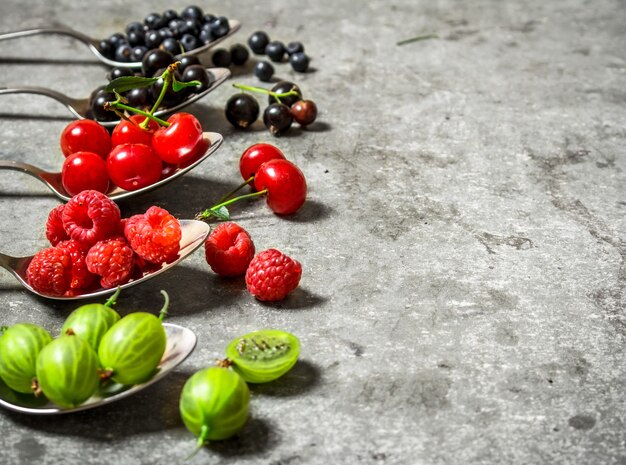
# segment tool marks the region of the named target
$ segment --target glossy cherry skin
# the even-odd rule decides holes
[[[106,163],[109,176],[112,182],[119,187],[128,191],[136,190],[150,185],[161,180],[162,164],[161,160],[155,153],[151,147],[143,144],[123,144],[115,147],[110,153]]]
[[[281,215],[288,215],[296,212],[303,204],[306,198],[307,187],[304,175],[300,169],[290,161],[282,159],[276,159],[265,162],[258,170],[254,179],[254,184],[257,191],[267,189],[267,204],[274,213]]]
[[[181,112],[173,115],[167,120],[170,123],[170,127],[162,127],[153,133],[152,146],[159,157],[165,162],[178,165],[194,158],[204,146],[202,128],[200,123],[192,114]]]
[[[93,120],[84,119],[75,121],[67,125],[61,134],[60,143],[61,149],[65,157],[77,152],[90,152],[98,154],[105,160],[111,148],[111,139],[107,130],[101,125]]]
[[[124,144],[142,144],[151,146],[153,133],[160,128],[159,124],[153,120],[150,120],[147,129],[142,129],[139,125],[147,118],[137,114],[130,117],[130,121],[122,120],[115,127],[111,136],[112,147]]]
[[[285,159],[284,154],[276,147],[270,144],[260,143],[248,147],[243,153],[239,161],[240,172],[244,180],[246,180],[255,175],[260,166],[267,161],[274,159]]]
[[[105,160],[99,155],[92,152],[77,152],[72,154],[64,160],[62,171],[62,184],[65,190],[70,196],[74,196],[84,190],[95,190],[102,193],[107,193],[109,186],[109,178]]]

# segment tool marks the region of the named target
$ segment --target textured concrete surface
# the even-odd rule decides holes
[[[211,273],[199,252],[165,275],[122,294],[119,312],[160,308],[159,289],[166,288],[172,296],[171,321],[191,328],[200,336],[196,351],[171,376],[136,397],[93,411],[46,419],[0,411],[0,463],[7,464],[180,463],[194,446],[178,415],[177,403],[182,384],[195,371],[214,362],[232,337],[263,327],[283,328],[302,338],[302,360],[283,380],[253,389],[252,418],[237,438],[205,448],[189,464],[349,464],[626,463],[625,402],[626,206],[626,3],[622,0],[490,1],[298,2],[281,0],[268,4],[253,1],[205,2],[202,7],[243,21],[243,28],[230,44],[261,28],[282,41],[301,39],[313,59],[314,72],[301,76],[280,65],[277,75],[296,80],[320,108],[319,124],[310,131],[293,130],[286,138],[274,139],[259,125],[250,132],[235,132],[225,120],[221,109],[233,89],[226,85],[192,108],[207,128],[225,134],[225,147],[189,175],[159,191],[120,205],[126,215],[156,203],[187,219],[238,183],[237,160],[244,147],[261,140],[274,142],[305,171],[311,191],[305,207],[293,218],[277,218],[258,200],[233,209],[234,219],[249,230],[259,250],[275,246],[304,263],[302,286],[282,304],[264,305],[249,297],[241,280],[220,280]],[[85,48],[71,40],[47,37],[2,43],[0,84],[45,85],[77,97],[87,96],[106,73]],[[150,11],[184,7],[187,2],[101,2],[1,0],[0,31],[62,22],[94,36],[106,36]],[[62,164],[57,139],[66,122],[66,109],[45,98],[0,97],[0,156],[56,169]],[[0,186],[2,252],[27,255],[45,244],[43,225],[48,211],[58,203],[37,180],[3,171]],[[34,321],[54,332],[74,306],[40,300],[21,290],[7,272],[0,273],[1,324]],[[249,67],[234,70],[235,82],[257,83]],[[440,38],[396,46],[396,41],[432,32]]]

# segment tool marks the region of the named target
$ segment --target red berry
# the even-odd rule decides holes
[[[39,251],[32,259],[26,271],[27,281],[31,287],[39,293],[51,296],[63,296],[70,288],[72,277],[72,260],[69,252],[59,248],[51,247]]]
[[[65,205],[59,205],[50,211],[46,224],[46,238],[50,241],[51,245],[56,246],[61,241],[67,240],[70,238],[63,226],[62,215]]]
[[[92,152],[76,152],[65,159],[62,169],[62,183],[65,190],[70,196],[76,195],[84,190],[95,190],[103,193],[107,192],[109,185],[109,176],[107,172],[106,164],[102,157]]]
[[[195,157],[204,145],[202,129],[200,122],[192,115],[188,113],[181,112],[173,115],[167,120],[171,125],[168,127],[162,127],[153,133],[152,146],[157,154],[163,161],[173,164],[181,164]]]
[[[250,263],[254,256],[255,250],[254,244],[249,234],[242,228],[234,222],[225,222],[218,225],[211,233],[205,242],[205,253],[206,261],[214,272],[221,276],[228,277],[237,276],[245,273]]]
[[[142,144],[151,146],[152,138],[155,131],[160,128],[159,124],[154,120],[150,120],[148,124],[148,128],[144,129],[139,126],[147,117],[138,114],[130,116],[129,121],[125,120],[121,120],[116,126],[113,131],[111,137],[113,147],[124,144]]]
[[[292,105],[290,109],[292,115],[295,121],[303,127],[313,123],[317,116],[317,108],[315,103],[311,100],[299,100]]]
[[[239,161],[240,172],[244,180],[246,180],[255,175],[259,167],[266,162],[273,159],[285,159],[285,157],[279,149],[271,144],[260,143],[248,147],[243,153]]]
[[[57,248],[65,250],[70,254],[72,263],[72,278],[70,286],[74,289],[84,289],[91,285],[96,280],[96,275],[92,274],[87,268],[85,261],[87,251],[78,241],[72,240],[58,242]]]
[[[303,204],[305,200],[307,191],[307,187],[305,178],[301,170],[294,164],[288,160],[276,159],[265,163],[258,169],[254,179],[254,184],[257,191],[267,189],[267,203],[271,210],[276,213],[282,215],[287,215],[296,212]]]
[[[61,135],[60,142],[61,150],[66,157],[73,153],[83,151],[96,153],[104,159],[106,158],[111,148],[111,139],[107,130],[97,122],[93,120],[84,119],[75,121],[66,126]]]
[[[302,272],[302,268],[300,263],[275,249],[268,249],[255,256],[251,262],[247,270],[245,279],[249,292],[261,301],[273,301],[282,300],[290,292],[298,286]]]
[[[108,157],[106,164],[108,173],[113,183],[123,189],[131,191],[143,188],[161,180],[162,163],[151,147],[143,144],[122,144],[113,148]]]
[[[115,287],[125,283],[130,279],[134,263],[134,255],[133,251],[124,238],[116,237],[97,242],[96,244],[89,249],[85,260],[89,271],[102,277],[100,283],[102,287],[107,288]]]
[[[84,191],[70,199],[63,210],[62,217],[63,224],[65,229],[71,238],[80,242],[84,247],[88,247],[116,233],[119,229],[120,215],[120,211],[117,205],[105,195],[97,191],[89,190]]]
[[[175,259],[180,249],[180,242],[182,234],[179,222],[176,218],[165,210],[156,206],[151,206],[144,215],[135,215],[127,219],[124,230],[124,234],[134,251],[142,258],[148,262],[158,264],[171,261]]]

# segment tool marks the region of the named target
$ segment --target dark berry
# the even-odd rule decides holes
[[[132,32],[144,32],[144,26],[142,23],[138,22],[130,22],[126,27],[125,31],[128,36]]]
[[[180,43],[185,51],[189,51],[193,50],[199,46],[200,45],[197,38],[194,36],[190,34],[185,34],[180,38]]]
[[[179,18],[178,19],[174,19],[172,20],[168,23],[168,27],[172,32],[175,38],[180,38],[184,33],[184,29],[186,28],[186,24],[184,20],[183,20]]]
[[[192,88],[191,89],[197,93],[201,92],[208,88],[212,82],[212,74],[210,77],[203,65],[191,65],[186,67],[182,76],[182,82],[188,82],[196,80],[200,82],[200,85]]]
[[[307,71],[309,64],[309,59],[306,54],[302,52],[298,52],[290,56],[289,60],[292,67],[295,71],[303,73]]]
[[[145,44],[150,50],[159,46],[163,40],[162,36],[161,36],[157,30],[150,30],[146,32],[145,37]]]
[[[163,27],[158,30],[158,32],[163,40],[169,38],[173,38],[174,36],[173,32],[168,28],[167,27]]]
[[[189,88],[184,88],[178,92],[174,92],[173,87],[169,86],[162,101],[162,105],[170,108],[176,106],[184,101],[191,91]],[[151,87],[151,96],[156,101],[162,90],[164,82],[160,77]],[[174,75],[176,80],[182,81],[182,77],[177,70]],[[159,76],[165,71],[165,67],[155,73],[155,76]]]
[[[169,9],[165,11],[164,11],[162,15],[163,20],[167,23],[168,23],[174,19],[175,19],[179,18],[178,14],[175,10]]]
[[[112,59],[114,58],[115,54],[115,48],[111,42],[107,39],[105,40],[100,41],[99,46],[98,48],[101,54],[107,58]]]
[[[227,18],[223,16],[219,16],[209,23],[211,32],[214,38],[219,38],[225,36],[229,32],[230,28],[229,23]]]
[[[115,53],[115,60],[119,62],[131,62],[132,47],[127,43],[123,43],[117,46]]]
[[[264,54],[266,46],[268,45],[270,40],[268,35],[263,31],[257,31],[250,36],[248,40],[248,44],[251,50],[256,54]]]
[[[183,73],[185,69],[189,66],[194,65],[199,65],[201,64],[199,58],[195,55],[184,55],[179,59],[180,63],[178,67],[178,71],[182,73]]]
[[[144,45],[145,38],[145,34],[143,30],[139,31],[132,31],[128,33],[128,41],[131,46]]]
[[[164,18],[160,14],[156,13],[149,13],[144,19],[144,23],[149,29],[156,30],[166,25]]]
[[[231,55],[232,63],[236,65],[243,65],[247,61],[249,57],[249,53],[247,49],[244,45],[240,44],[235,44],[231,46],[230,51]]]
[[[295,121],[302,126],[306,126],[314,122],[317,116],[317,108],[315,103],[311,100],[300,100],[293,104],[290,109],[292,115]]]
[[[134,74],[133,70],[129,68],[121,67],[113,67],[107,77],[109,81],[110,81],[117,78],[125,76],[133,76]]]
[[[270,62],[264,61],[259,61],[255,66],[255,74],[259,80],[266,82],[270,81],[274,73],[274,68]]]
[[[126,93],[125,97],[128,101],[129,105],[135,107],[141,107],[148,104],[150,99],[149,98],[149,92],[148,88],[135,88]]]
[[[270,131],[271,134],[275,136],[279,136],[287,132],[292,125],[293,119],[289,108],[286,104],[272,103],[265,110],[263,114],[263,121],[265,125]]]
[[[131,61],[134,62],[141,62],[148,49],[145,45],[140,45],[133,47],[131,54]]]
[[[244,129],[249,127],[257,120],[259,113],[259,106],[257,100],[249,94],[240,93],[231,96],[227,102],[225,111],[227,120],[235,127]]]
[[[198,36],[199,40],[201,44],[205,45],[209,43],[213,40],[213,37],[211,32],[209,28],[203,28],[200,32]]]
[[[159,48],[168,52],[174,55],[180,54],[183,51],[177,39],[172,37],[164,39]]]
[[[280,101],[289,107],[297,101],[302,99],[302,93],[298,86],[292,82],[286,81],[281,81],[273,86],[270,91],[281,94],[289,92],[293,90],[297,92],[297,95],[293,95],[286,97],[281,98]],[[276,100],[271,94],[268,98],[268,103],[272,104],[276,102]]]
[[[267,45],[265,49],[265,53],[272,61],[277,62],[282,62],[286,53],[285,47],[283,43],[279,41],[272,41]]]
[[[201,8],[195,5],[194,5],[186,7],[184,10],[183,9],[180,15],[183,19],[193,19],[200,20],[202,19],[204,14]]]
[[[216,16],[212,14],[205,14],[203,18],[202,17],[202,22],[205,24],[211,23],[212,21],[216,19]]]
[[[114,48],[117,48],[117,46],[124,42],[126,42],[126,37],[124,34],[118,33],[113,33],[108,39],[108,41],[112,44]]]
[[[226,67],[230,66],[231,62],[231,55],[229,51],[225,49],[221,48],[215,50],[212,56],[212,61],[215,66],[220,67]]]
[[[183,28],[183,35],[185,34],[189,34],[195,36],[199,35],[200,28],[200,24],[197,20],[193,19],[187,19]]]
[[[99,91],[101,92],[97,93],[91,104],[91,112],[94,119],[101,121],[113,121],[120,118],[112,111],[108,111],[104,109],[104,103],[108,101],[112,101],[116,99],[115,95],[111,93],[107,93],[103,91]]]
[[[286,51],[288,55],[292,55],[296,53],[303,52],[304,52],[304,48],[301,42],[293,41],[295,42],[289,42],[286,47]]]
[[[152,77],[158,69],[164,68],[171,64],[175,62],[174,56],[170,53],[163,50],[158,49],[154,49],[147,52],[144,57],[142,61],[142,66],[143,74],[147,77]]]

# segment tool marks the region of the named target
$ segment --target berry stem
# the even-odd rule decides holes
[[[152,108],[148,114],[153,115],[159,107],[168,89],[172,82],[174,72],[176,71],[179,61],[169,65],[166,70],[162,73],[161,77],[163,80],[163,85],[160,93]],[[139,126],[146,129],[148,124],[148,120],[144,120]]]
[[[254,180],[254,176],[252,176],[238,186],[233,190],[221,198],[218,202],[218,204],[223,202],[225,201],[231,196],[247,185],[248,185]]]
[[[403,40],[396,43],[397,46],[400,46],[414,42],[431,39],[436,39],[440,37],[436,34],[426,34],[428,35],[423,35]]]
[[[151,119],[155,121],[162,126],[169,127],[171,123],[169,123],[147,112],[129,106],[122,103],[118,100],[111,102],[106,102],[103,107],[108,110],[115,109],[122,109],[136,113],[146,117],[147,119]],[[140,125],[145,122],[145,119]]]
[[[104,306],[110,308],[117,303],[116,302],[116,301],[119,296],[121,291],[121,287],[118,286],[116,291],[104,304]]]
[[[159,312],[159,321],[160,319],[161,323],[168,314],[167,312],[170,302],[168,293],[164,290],[159,291],[161,292],[165,299],[164,305],[163,306]]]
[[[220,216],[215,214],[214,212],[222,207],[225,207],[233,203],[243,199],[258,197],[267,193],[269,191],[265,188],[264,190],[247,194],[233,198],[229,200],[219,203],[208,209],[204,211],[197,214],[196,219],[202,220],[207,219],[213,216],[220,218]]]
[[[200,435],[199,436],[195,447],[191,454],[186,457],[185,460],[189,460],[195,456],[201,448],[207,444],[208,442],[207,438],[209,433],[209,429],[208,425],[204,424],[201,427]]]
[[[253,92],[264,93],[269,95],[275,98],[278,103],[282,103],[280,99],[286,97],[294,95],[301,95],[297,91],[291,90],[287,92],[281,93],[277,93],[267,89],[263,88],[234,83],[233,87],[243,90],[247,90]]]

